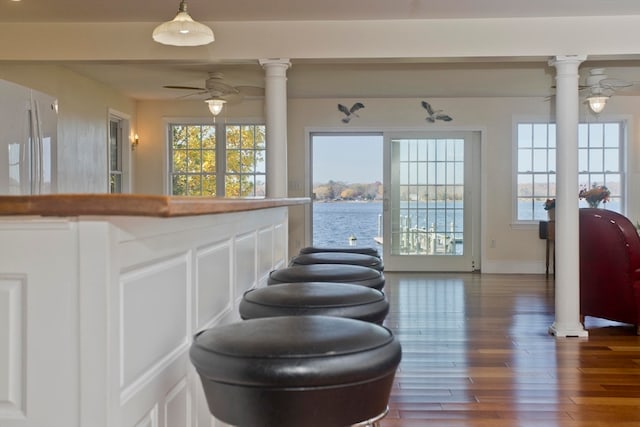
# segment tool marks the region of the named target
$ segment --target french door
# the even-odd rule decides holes
[[[384,144],[383,254],[386,271],[471,271],[480,270],[480,132],[434,132],[411,132],[385,133]]]

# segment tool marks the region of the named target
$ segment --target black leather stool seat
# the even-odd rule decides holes
[[[354,253],[361,254],[378,257],[379,259],[380,255],[375,247],[324,247],[308,246],[310,247],[305,247],[300,250],[298,254],[305,254],[321,252],[331,252]]]
[[[285,316],[247,320],[208,329],[196,335],[190,350],[190,358],[200,376],[210,411],[217,418],[231,425],[243,427],[343,427],[373,418],[385,412],[396,369],[401,359],[401,346],[390,331],[383,327],[369,322],[331,316]]]
[[[317,253],[303,254],[293,257],[290,262],[290,266],[318,264],[341,264],[358,265],[373,268],[379,271],[384,271],[384,266],[382,260],[377,257],[363,254],[340,252],[315,252]]]
[[[244,294],[239,306],[239,312],[242,319],[249,319],[280,316],[321,315],[344,317],[382,324],[389,310],[389,303],[384,293],[378,290],[358,285],[351,284],[324,282],[308,282],[306,283],[285,283],[249,290]]]
[[[367,286],[375,289],[382,290],[385,283],[385,279],[383,273],[374,269],[361,266],[342,264],[314,264],[283,268],[270,272],[267,284],[270,285],[280,283],[311,282],[330,282],[349,283]]]

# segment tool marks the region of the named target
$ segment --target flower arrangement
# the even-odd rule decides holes
[[[552,199],[546,199],[543,206],[546,211],[551,210],[549,209],[554,209],[556,205],[556,199],[554,198]]]
[[[608,203],[611,192],[606,186],[602,185],[593,184],[591,188],[582,187],[579,192],[579,199],[584,199],[588,203],[589,207],[598,207],[600,203]],[[546,199],[543,205],[544,210],[548,211],[556,208],[556,198]],[[638,225],[640,228],[640,221]]]
[[[594,208],[598,207],[600,203],[608,203],[610,195],[610,190],[606,186],[593,184],[591,188],[587,190],[586,186],[582,188],[579,193],[579,198],[586,200],[589,206],[590,207]]]

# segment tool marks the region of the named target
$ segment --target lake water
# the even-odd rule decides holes
[[[382,212],[382,202],[314,202],[313,207],[313,245],[318,246],[348,246],[350,235],[357,237],[356,246],[378,246],[373,237],[378,236],[378,219]],[[541,209],[537,213],[541,220],[547,220],[547,212]],[[619,209],[618,203],[613,202],[606,205],[607,209],[615,210]],[[456,227],[462,223],[459,219],[456,223]]]
[[[378,235],[378,218],[382,213],[382,202],[315,202],[313,206],[313,245],[318,246],[348,246],[351,234],[357,238],[356,246],[374,246],[378,245],[373,239]]]
[[[374,239],[379,233],[379,219],[382,212],[382,202],[317,202],[313,204],[313,245],[318,246],[349,246],[349,236],[356,236],[355,246],[371,246],[381,248]],[[438,233],[449,233],[452,229],[456,232],[453,237],[462,241],[462,211],[460,202],[401,202],[402,224],[425,229],[434,226]],[[429,218],[423,217],[429,207]],[[456,209],[452,209],[455,204]]]

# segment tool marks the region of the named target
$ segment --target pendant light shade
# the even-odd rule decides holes
[[[590,108],[593,112],[597,114],[601,112],[602,112],[605,107],[606,103],[609,98],[608,96],[603,96],[599,95],[601,96],[591,96],[587,98],[588,103]]]
[[[222,111],[223,107],[226,102],[225,100],[217,98],[211,98],[204,101],[208,104],[209,109],[213,116],[217,116]]]
[[[208,26],[194,21],[187,12],[187,6],[186,1],[182,0],[180,4],[178,13],[173,20],[161,24],[154,29],[152,36],[154,41],[162,44],[176,46],[197,46],[209,44],[214,41],[213,31]]]

